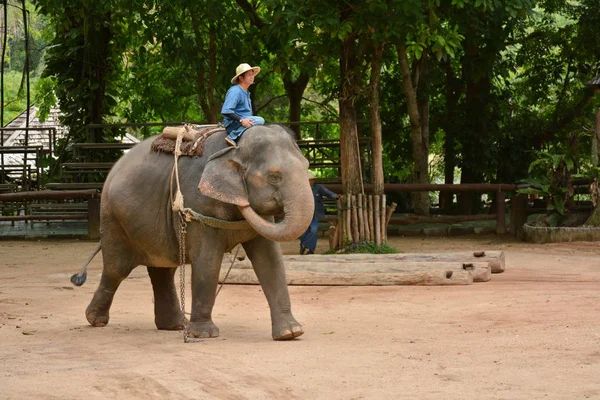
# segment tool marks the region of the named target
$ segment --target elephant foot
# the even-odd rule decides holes
[[[171,315],[167,317],[165,316],[155,316],[155,322],[157,329],[162,330],[183,330],[184,326],[183,320],[181,315],[174,314],[176,315]],[[185,320],[187,324],[187,317]]]
[[[281,317],[281,319],[277,321],[273,321],[272,328],[272,336],[274,340],[290,340],[300,336],[304,334],[303,328],[295,319],[291,314]]]
[[[103,327],[107,325],[109,321],[109,315],[108,311],[103,312],[95,307],[92,302],[86,309],[86,317],[88,321],[92,326],[97,327]]]
[[[188,336],[196,338],[210,338],[219,337],[219,328],[211,321],[207,321],[205,322],[190,322],[188,329]]]

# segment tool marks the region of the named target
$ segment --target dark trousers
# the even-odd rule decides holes
[[[301,244],[301,248],[304,247],[310,250],[310,252],[314,253],[316,249],[318,237],[318,231],[319,221],[314,215],[311,223],[306,231],[302,235],[300,238]]]

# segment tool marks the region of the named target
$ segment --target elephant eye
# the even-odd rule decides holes
[[[282,183],[283,179],[281,173],[277,172],[272,172],[268,174],[267,179],[268,183],[274,185],[279,185]]]

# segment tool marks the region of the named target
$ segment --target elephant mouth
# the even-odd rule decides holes
[[[311,222],[314,210],[314,202],[312,193],[309,189],[308,193],[304,193],[298,198],[291,203],[284,204],[283,211],[275,215],[275,222],[271,222],[266,220],[262,217],[250,206],[237,206],[244,217],[256,232],[268,239],[281,242],[294,240],[301,236],[306,230]]]

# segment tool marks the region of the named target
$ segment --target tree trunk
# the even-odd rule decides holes
[[[382,128],[380,114],[380,105],[379,101],[381,68],[382,62],[383,48],[384,44],[380,43],[376,48],[371,63],[370,90],[370,115],[371,135],[372,157],[372,162],[371,181],[373,185],[373,194],[378,194],[380,195],[384,193],[384,180],[382,154]]]
[[[206,121],[213,124],[217,123],[217,110],[214,93],[215,88],[216,62],[215,27],[211,22],[208,34],[209,41],[207,50],[204,42],[205,34],[201,31],[200,24],[200,16],[197,15],[197,11],[190,9],[189,12],[192,24],[198,55],[196,77],[196,81],[200,106],[205,116]],[[208,52],[209,63],[207,72],[204,61]]]
[[[421,136],[422,144],[419,156],[420,169],[420,173],[425,175],[423,183],[429,183],[429,148],[430,104],[428,91],[429,81],[428,54],[425,51],[422,56],[421,61],[417,67],[420,77],[416,86],[418,106],[421,124]],[[416,214],[421,215],[429,215],[429,209],[430,205],[428,192],[417,192],[413,194],[413,202],[420,205],[416,210]]]
[[[358,151],[358,135],[356,117],[356,112],[354,103],[359,90],[358,74],[356,70],[358,63],[355,56],[354,46],[355,38],[351,35],[343,40],[341,49],[340,68],[341,90],[339,102],[340,114],[340,152],[342,179],[342,184],[344,188],[344,195],[361,193],[361,181],[360,177],[361,167]]]
[[[8,10],[7,9],[7,0],[2,0],[2,13],[3,17],[1,21],[2,43],[2,47],[0,61],[0,103],[2,106],[0,110],[0,127],[5,127],[4,120],[4,97],[5,91],[4,93],[5,59],[6,51],[8,34],[7,23]],[[4,170],[4,154],[2,154],[0,160]],[[4,146],[4,136],[2,133],[0,143],[1,146]],[[0,178],[1,179],[4,184],[4,174]]]
[[[289,122],[301,122],[301,103],[303,96],[303,94],[308,84],[310,77],[307,72],[302,72],[295,81],[292,79],[290,69],[285,68],[284,73],[282,74],[284,86],[289,102],[290,107],[289,114]],[[296,134],[296,139],[301,139],[301,130],[299,125],[292,125],[291,128]]]
[[[444,144],[444,184],[454,184],[454,174],[456,166],[456,124],[458,109],[458,101],[462,92],[462,87],[459,80],[455,78],[450,59],[445,64],[446,70],[446,116],[443,122],[443,128],[445,133]],[[446,215],[453,213],[453,205],[454,193],[450,192],[440,192],[440,207]]]
[[[90,108],[88,111],[89,120],[83,121],[85,125],[89,123],[101,124],[106,111],[105,106],[106,79],[110,69],[109,65],[110,55],[110,42],[112,38],[112,34],[107,24],[102,21],[109,21],[111,17],[110,13],[101,16],[87,11],[85,19],[85,24],[90,28],[85,30],[85,39],[84,57],[86,70],[84,74],[88,79],[96,84],[90,93]],[[101,142],[103,135],[102,129],[95,129],[90,130],[88,139],[92,142]]]
[[[592,154],[593,166],[598,167],[600,155],[600,109],[596,112],[595,127],[595,135],[593,136],[592,147]]]
[[[489,111],[489,101],[491,85],[490,77],[486,74],[482,74],[478,71],[481,67],[477,62],[481,57],[487,65],[496,56],[485,53],[482,57],[482,51],[475,40],[467,38],[465,47],[466,51],[465,59],[463,63],[463,75],[466,82],[465,116],[461,138],[462,152],[461,183],[475,183],[483,181],[482,169],[486,162],[485,157],[484,147],[488,141],[488,131],[487,126]],[[481,193],[471,192],[473,193],[461,193],[458,200],[460,213],[465,215],[477,213],[481,205]]]
[[[209,31],[209,71],[208,92],[207,94],[210,107],[210,115],[207,115],[207,122],[215,124],[217,123],[217,116],[218,112],[217,103],[215,99],[215,88],[217,64],[216,56],[217,52],[216,39],[216,28],[214,24],[210,22]]]
[[[412,150],[414,162],[414,179],[416,183],[428,183],[428,138],[423,137],[422,119],[419,110],[419,104],[417,97],[416,89],[412,82],[411,76],[405,44],[402,42],[397,45],[397,50],[405,95],[407,99],[408,110],[411,127]],[[414,212],[419,215],[429,215],[429,197],[427,192],[414,192],[412,195]],[[428,124],[428,115],[426,119],[426,124]]]
[[[592,201],[594,208],[591,214],[583,225],[592,226],[600,226],[600,186],[598,185],[598,181],[599,180],[595,179],[590,186],[590,193]],[[600,117],[600,110],[598,114]]]

